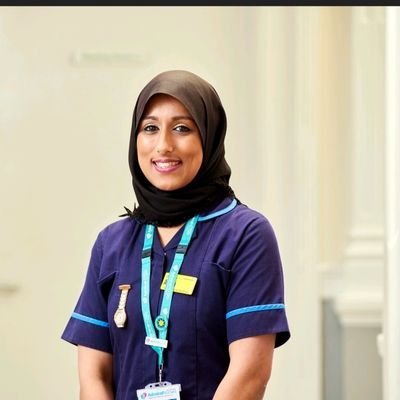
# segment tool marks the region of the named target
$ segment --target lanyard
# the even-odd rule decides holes
[[[142,252],[142,267],[141,290],[141,308],[147,337],[158,339],[166,342],[168,327],[168,322],[175,283],[183,262],[185,254],[190,242],[199,216],[197,215],[189,220],[186,224],[175,254],[166,284],[162,300],[161,310],[160,314],[156,317],[153,324],[150,307],[150,290],[151,268],[151,252],[153,244],[155,226],[150,224],[146,225],[143,249]],[[158,354],[159,374],[159,379],[161,382],[163,365],[163,353],[164,347],[152,345],[152,349]],[[157,338],[155,327],[159,333]]]

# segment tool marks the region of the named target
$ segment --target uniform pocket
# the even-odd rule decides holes
[[[104,298],[105,302],[108,303],[109,298],[117,273],[118,272],[114,271],[101,278],[97,281],[97,285],[98,285],[103,298]]]

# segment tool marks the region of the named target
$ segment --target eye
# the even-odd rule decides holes
[[[152,124],[147,124],[149,125],[144,126],[142,130],[146,132],[151,133],[155,132],[159,129],[158,128],[157,126]]]
[[[191,131],[191,129],[190,128],[186,126],[181,124],[182,125],[178,125],[173,129],[181,133],[186,133]]]

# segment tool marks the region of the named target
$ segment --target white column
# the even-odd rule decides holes
[[[400,175],[400,141],[399,137],[400,127],[400,78],[399,74],[400,62],[400,9],[396,7],[387,7],[386,12],[386,211],[386,256],[385,289],[384,333],[383,340],[383,376],[384,400],[400,400],[400,387],[399,383],[400,371],[400,314],[399,310],[400,298]]]
[[[298,272],[298,279],[304,282],[296,287],[302,292],[300,306],[304,308],[307,314],[307,323],[304,319],[300,329],[294,330],[294,336],[298,335],[306,350],[312,348],[312,352],[305,350],[303,354],[306,368],[303,397],[307,399],[319,399],[322,387],[321,360],[321,304],[319,300],[319,276],[317,268],[317,261],[319,245],[318,226],[318,202],[319,198],[318,173],[318,137],[321,125],[320,116],[320,99],[321,71],[320,64],[321,56],[320,29],[320,11],[318,7],[297,7],[295,17],[294,91],[293,95],[294,115],[294,127],[292,139],[293,157],[293,173],[294,181],[292,194],[294,195],[292,202],[293,212],[293,248],[298,261],[294,263]],[[292,394],[291,398],[301,397]]]
[[[343,324],[357,326],[380,326],[383,291],[384,236],[384,162],[383,158],[384,142],[384,9],[380,7],[352,7],[351,55],[352,85],[351,89],[352,121],[350,147],[351,158],[347,191],[349,198],[347,237],[343,263],[341,290],[335,301],[336,310]]]
[[[257,9],[258,23],[258,44],[261,57],[256,61],[259,92],[254,104],[260,117],[258,125],[264,128],[262,135],[264,181],[263,194],[266,213],[271,220],[278,236],[285,274],[286,302],[289,322],[293,335],[288,345],[276,350],[274,357],[273,378],[268,385],[266,399],[288,399],[297,398],[315,400],[320,398],[321,379],[320,374],[320,316],[317,266],[318,233],[317,229],[318,189],[317,145],[319,124],[318,73],[320,25],[319,24],[319,8],[285,7]],[[281,384],[290,380],[290,385]]]

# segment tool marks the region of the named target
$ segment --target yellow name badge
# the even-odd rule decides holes
[[[178,274],[174,289],[174,292],[188,295],[192,295],[198,278],[186,275]],[[161,290],[165,290],[167,278],[168,278],[169,273],[167,272],[164,277],[163,281],[161,285]]]

